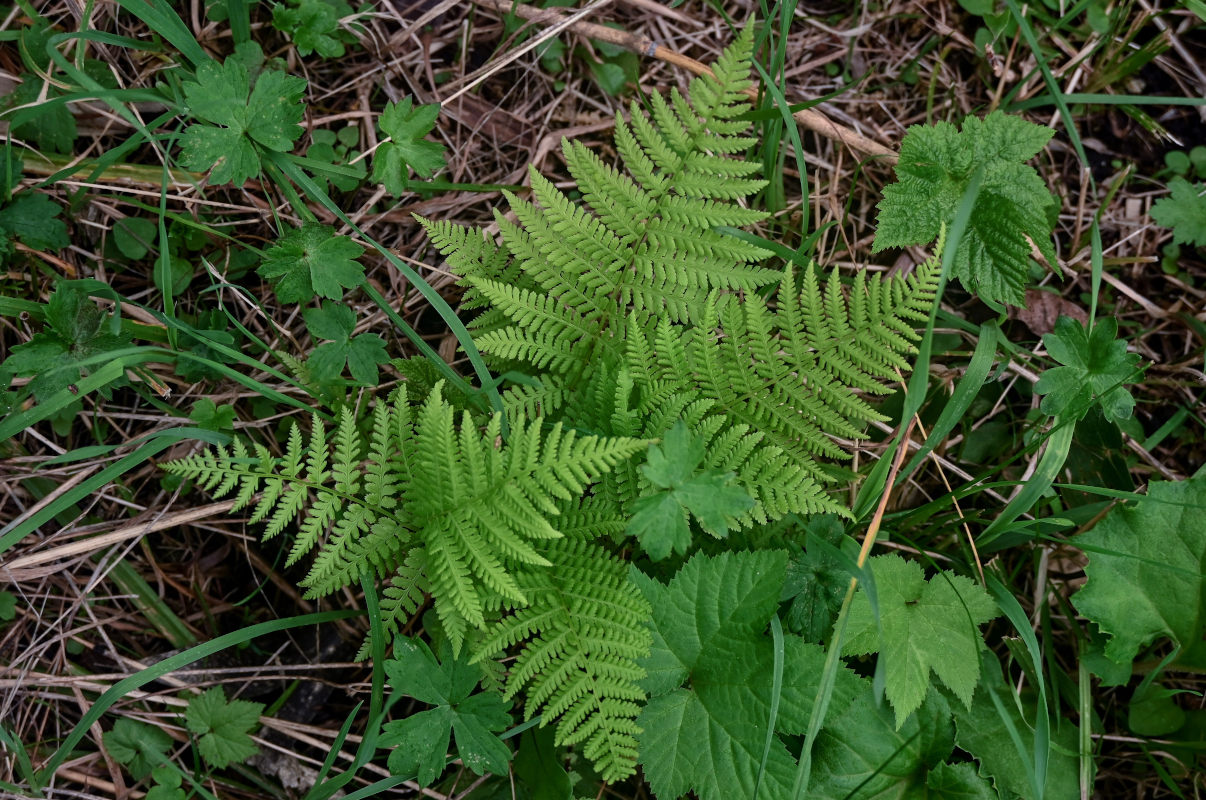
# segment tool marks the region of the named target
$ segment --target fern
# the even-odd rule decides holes
[[[580,538],[567,538],[548,543],[542,553],[557,564],[556,570],[527,570],[520,575],[520,583],[531,602],[495,624],[474,655],[475,660],[493,658],[520,642],[524,644],[509,672],[503,697],[510,699],[526,689],[525,719],[543,707],[546,722],[557,717],[556,745],[579,745],[606,781],[620,780],[632,773],[637,757],[636,720],[645,696],[637,683],[646,674],[635,662],[649,653],[652,637],[644,624],[651,610],[634,585],[627,580],[627,566],[605,550]]]
[[[556,743],[579,747],[608,781],[620,780],[635,771],[642,659],[649,650],[649,607],[630,581],[620,553],[635,503],[651,489],[635,455],[682,420],[704,452],[699,469],[732,476],[756,502],[734,522],[746,531],[793,514],[846,511],[828,495],[826,461],[848,457],[836,440],[860,437],[867,422],[882,418],[867,399],[908,366],[917,322],[933,303],[939,269],[933,258],[907,278],[856,277],[847,287],[835,271],[822,283],[811,265],[799,275],[763,267],[769,252],[717,229],[755,224],[766,215],[741,206],[741,200],[762,187],[757,166],[737,156],[751,146],[743,115],[753,28],[749,25],[708,75],[692,81],[689,101],[678,93],[650,96],[648,113],[634,103],[629,121],[617,116],[615,142],[622,171],[575,142],[564,144],[565,162],[582,196],[578,204],[533,170],[531,200],[507,194],[513,217],[496,212],[499,241],[480,230],[423,220],[434,245],[462,277],[479,349],[502,371],[528,375],[504,390],[506,441],[502,414],[480,419],[448,402],[434,372],[417,360],[394,363],[426,402],[413,407],[402,390],[375,408],[365,436],[345,409],[330,439],[316,417],[307,440],[295,426],[281,459],[241,444],[167,465],[219,495],[236,491],[239,508],[261,495],[252,518],[268,521],[268,536],[298,523],[290,562],[318,549],[304,583],[312,597],[349,585],[367,571],[386,581],[381,607],[385,632],[393,636],[430,596],[442,628],[458,650],[465,644],[508,699],[523,696],[524,715],[556,725]],[[512,653],[504,678],[495,659]]]
[[[767,216],[730,202],[760,189],[766,182],[748,177],[759,169],[758,165],[722,155],[747,149],[754,142],[742,135],[749,123],[733,119],[749,108],[743,92],[749,85],[750,29],[715,64],[715,75],[698,78],[690,85],[694,108],[674,89],[669,100],[651,95],[652,119],[634,102],[629,123],[616,115],[616,146],[630,176],[614,169],[580,143],[564,143],[565,162],[585,201],[581,208],[534,169],[529,173],[537,205],[506,194],[518,225],[495,211],[503,245],[495,249],[482,235],[451,224],[422,221],[434,243],[470,285],[470,306],[489,305],[475,340],[481,350],[500,359],[522,361],[574,382],[598,359],[619,356],[628,316],[634,313],[642,324],[663,316],[682,323],[697,318],[713,290],[751,290],[779,280],[779,273],[756,265],[770,253],[713,229],[721,225],[749,226]],[[556,408],[552,393],[544,404]]]
[[[557,501],[579,496],[600,474],[644,448],[643,440],[578,436],[556,424],[545,432],[541,419],[514,428],[508,442],[500,444],[501,416],[495,415],[481,434],[466,412],[458,431],[452,407],[441,397],[439,384],[415,414],[403,390],[374,410],[367,458],[364,463],[352,412],[343,410],[331,445],[321,420],[315,415],[308,445],[296,425],[291,430],[284,458],[277,466],[265,447],[257,446],[255,459],[241,442],[164,465],[169,472],[197,480],[200,487],[220,497],[238,488],[235,509],[244,507],[263,489],[251,520],[269,520],[266,539],[300,518],[298,533],[288,559],[291,565],[325,540],[303,583],[310,597],[322,596],[354,583],[364,571],[398,579],[387,591],[383,612],[387,631],[396,631],[400,617],[418,609],[417,585],[430,591],[445,631],[458,651],[469,628],[485,628],[485,606],[503,599],[519,607],[528,601],[511,571],[516,565],[550,566],[533,544],[562,536],[550,520],[558,515]]]

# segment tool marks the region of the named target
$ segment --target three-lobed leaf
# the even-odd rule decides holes
[[[858,592],[851,607],[843,653],[854,655],[878,652],[884,661],[886,696],[894,709],[898,728],[921,705],[931,685],[931,673],[968,706],[980,676],[980,652],[984,647],[978,626],[999,615],[997,606],[987,592],[966,577],[943,571],[926,581],[921,566],[893,554],[870,559],[878,606],[874,611],[866,591]]]
[[[661,445],[651,444],[648,449],[647,462],[639,468],[654,488],[634,502],[628,533],[637,537],[646,553],[654,560],[663,559],[673,551],[685,555],[691,543],[688,515],[694,516],[706,531],[719,538],[725,537],[734,518],[749,510],[755,502],[744,488],[731,485],[735,473],[710,469],[698,470],[706,455],[705,444],[692,434],[681,419],[665,435]]]
[[[387,762],[394,775],[415,776],[420,785],[429,786],[443,771],[451,737],[463,763],[478,775],[507,773],[511,752],[495,733],[510,726],[509,704],[492,692],[473,693],[482,674],[479,668],[470,664],[466,655],[454,658],[450,645],[445,641],[438,661],[425,642],[400,637],[395,642],[395,658],[385,662],[385,671],[394,690],[436,707],[385,724],[380,745],[393,748]]]
[[[1117,319],[1109,317],[1097,321],[1090,333],[1082,323],[1068,317],[1059,317],[1053,333],[1044,335],[1043,341],[1049,353],[1061,366],[1044,371],[1035,386],[1035,392],[1044,395],[1041,406],[1044,412],[1053,416],[1062,415],[1075,419],[1082,419],[1094,401],[1101,404],[1104,417],[1113,422],[1120,422],[1132,416],[1135,400],[1121,384],[1133,380],[1140,361],[1140,355],[1127,352],[1125,340],[1117,340]]]
[[[355,324],[355,316],[353,310],[343,304],[327,301],[319,308],[306,309],[302,314],[313,338],[331,340],[314,348],[307,362],[312,377],[319,382],[331,382],[339,379],[346,366],[357,383],[364,386],[376,386],[378,379],[378,366],[389,361],[385,348],[385,342],[379,335],[367,333],[352,337]]]
[[[148,775],[156,765],[163,761],[172,744],[172,739],[166,732],[151,725],[123,717],[117,720],[112,730],[104,733],[102,739],[105,747],[113,758],[125,765],[135,779],[140,780]]]
[[[955,255],[954,274],[970,290],[987,299],[1023,305],[1033,243],[1052,266],[1057,262],[1051,239],[1053,223],[1047,214],[1056,202],[1037,172],[1023,163],[1040,151],[1053,134],[1053,130],[997,111],[982,119],[967,117],[960,130],[948,122],[910,127],[903,140],[896,170],[897,182],[886,187],[879,208],[873,252],[931,242],[953,222],[965,190],[978,170],[983,170],[982,182],[966,230]]]
[[[259,718],[264,708],[263,704],[238,699],[228,701],[222,687],[214,687],[190,699],[184,716],[188,729],[197,736],[201,755],[212,768],[221,769],[235,763],[240,763],[259,751],[249,732],[259,725]]]
[[[345,289],[357,286],[364,281],[364,268],[356,261],[364,252],[364,248],[346,236],[339,236],[331,226],[308,222],[300,228],[289,230],[277,244],[267,250],[258,271],[261,276],[272,281],[278,298],[282,303],[303,303],[313,299],[315,295],[336,300],[342,299]]]
[[[381,144],[374,155],[372,179],[383,184],[391,194],[400,195],[407,191],[409,170],[424,178],[429,178],[446,165],[442,145],[424,139],[433,129],[440,110],[439,104],[414,105],[412,98],[408,97],[399,102],[387,105],[378,121],[378,127],[383,135],[390,137],[390,141]]]

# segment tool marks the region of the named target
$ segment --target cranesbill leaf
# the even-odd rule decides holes
[[[259,717],[264,708],[263,704],[242,700],[227,701],[224,690],[220,687],[215,687],[191,699],[185,713],[185,720],[190,731],[200,737],[198,743],[202,757],[212,767],[221,769],[231,764],[241,762],[258,752],[258,747],[248,733],[259,725]]]
[[[172,744],[172,739],[167,733],[153,726],[124,717],[117,720],[112,730],[103,734],[104,746],[115,759],[126,766],[131,774],[137,781],[151,773],[153,767],[161,761]]]
[[[351,6],[342,0],[292,0],[290,5],[276,5],[273,9],[273,26],[289,35],[300,56],[307,56],[315,52],[326,58],[335,58],[343,56],[345,51],[344,38],[354,39],[339,29],[340,18],[351,16],[353,12]]]
[[[1051,129],[997,111],[982,120],[966,117],[960,130],[948,122],[908,128],[896,169],[897,183],[886,186],[879,210],[873,251],[931,242],[938,237],[941,227],[952,223],[962,196],[976,170],[983,167],[983,180],[966,230],[955,255],[954,274],[970,290],[987,299],[1023,305],[1025,284],[1028,278],[1032,241],[1052,266],[1057,260],[1051,241],[1052,222],[1047,212],[1056,202],[1035,170],[1022,164],[1038,153],[1054,133]]]
[[[379,131],[393,140],[381,144],[374,155],[372,179],[383,184],[390,193],[399,195],[407,191],[407,181],[410,169],[419,177],[428,178],[445,166],[443,146],[424,138],[434,127],[440,108],[438,104],[414,106],[412,98],[408,97],[398,103],[387,105],[378,121]]]
[[[1206,668],[1206,545],[1206,471],[1201,471],[1191,479],[1174,482],[1152,481],[1146,499],[1113,508],[1094,528],[1073,540],[1088,551],[1087,582],[1071,599],[1077,610],[1110,636],[1104,654],[1116,664],[1127,665],[1149,644],[1165,637],[1181,648],[1177,663]]]
[[[356,260],[365,250],[347,237],[335,235],[334,228],[316,223],[306,223],[303,227],[288,231],[277,244],[267,250],[258,271],[264,278],[275,279],[275,289],[279,300],[284,303],[307,302],[317,295],[337,300],[343,298],[344,288],[357,287],[364,279],[364,269]]]
[[[1206,247],[1206,184],[1193,184],[1181,177],[1174,177],[1168,184],[1170,195],[1157,201],[1151,209],[1151,217],[1161,226],[1173,229],[1175,243],[1193,244],[1198,247]]]
[[[268,69],[260,74],[252,90],[249,68],[237,57],[230,57],[221,65],[211,61],[198,67],[195,80],[183,82],[183,91],[192,117],[204,121],[188,126],[181,138],[181,163],[189,169],[210,171],[210,181],[215,184],[232,183],[239,186],[259,172],[260,160],[257,146],[276,151],[288,151],[303,131],[299,123],[304,111],[300,103],[306,84],[306,80]]]
[[[879,653],[885,661],[886,695],[895,712],[898,728],[921,705],[929,689],[931,672],[968,706],[980,676],[979,661],[983,643],[977,626],[999,615],[996,604],[984,590],[966,577],[943,571],[926,582],[921,566],[892,554],[870,559],[878,601],[878,625],[865,590],[858,593],[852,605],[843,652],[847,654]]]
[[[60,390],[80,380],[81,376],[98,368],[100,364],[83,365],[90,359],[106,352],[120,349],[129,344],[131,338],[117,327],[112,315],[104,312],[90,299],[86,290],[69,283],[61,283],[48,300],[46,312],[47,328],[33,337],[29,342],[15,347],[3,367],[12,374],[33,376],[27,388],[40,400],[44,400]]]
[[[1050,355],[1063,366],[1052,368],[1043,372],[1035,386],[1035,392],[1045,395],[1040,408],[1051,416],[1062,415],[1075,419],[1082,419],[1094,401],[1099,402],[1107,420],[1119,423],[1133,414],[1134,398],[1121,384],[1133,381],[1140,362],[1140,355],[1127,352],[1125,340],[1117,340],[1117,320],[1111,316],[1098,320],[1090,334],[1083,324],[1068,317],[1060,317],[1053,333],[1044,335],[1043,341]]]
[[[698,468],[705,455],[704,446],[680,419],[665,435],[663,443],[650,445],[646,464],[639,468],[655,489],[634,503],[628,533],[636,536],[651,559],[660,560],[674,551],[686,554],[691,542],[688,515],[693,515],[705,530],[719,538],[726,537],[731,520],[753,507],[755,501],[742,487],[731,485],[734,474]]]
[[[506,774],[511,753],[495,733],[511,725],[509,704],[493,693],[471,694],[480,679],[480,670],[469,663],[467,655],[455,659],[446,640],[442,646],[439,661],[424,642],[399,637],[395,642],[396,658],[385,662],[385,670],[393,689],[436,707],[386,724],[380,744],[394,749],[388,759],[390,770],[397,775],[414,775],[422,786],[430,785],[443,771],[451,734],[462,762],[477,774]]]

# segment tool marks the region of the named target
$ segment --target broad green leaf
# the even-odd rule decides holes
[[[850,610],[844,654],[880,653],[886,676],[885,692],[894,709],[898,728],[922,704],[931,683],[931,673],[954,693],[965,705],[969,705],[980,675],[980,652],[984,645],[978,627],[999,614],[995,603],[986,591],[966,577],[943,571],[926,582],[921,566],[893,554],[875,557],[869,561],[875,581],[879,616],[877,622],[865,590],[858,593]]]
[[[969,753],[980,763],[979,774],[991,778],[1002,800],[1035,797],[1034,733],[1033,726],[1035,706],[1029,699],[1019,701],[1010,688],[1004,684],[998,667],[990,666],[981,687],[976,692],[969,710],[953,704],[956,728],[956,745]],[[1044,800],[1063,800],[1079,797],[1077,732],[1074,726],[1062,719],[1053,722],[1044,789]],[[1020,737],[1024,753],[1019,751],[996,704],[992,701],[991,693],[995,692],[1006,717]]]
[[[163,759],[172,745],[172,739],[167,733],[153,726],[124,717],[117,720],[112,730],[102,735],[105,747],[113,757],[126,766],[130,773],[136,780],[140,780],[150,774],[153,767]]]
[[[1047,214],[1056,202],[1037,172],[1023,163],[1038,153],[1051,137],[1054,130],[996,111],[983,120],[968,116],[959,131],[952,123],[940,122],[932,126],[914,125],[907,130],[896,169],[897,182],[886,187],[879,209],[873,252],[935,241],[943,225],[950,227],[965,189],[978,168],[984,167],[984,178],[968,226],[955,255],[954,274],[970,290],[987,299],[1023,305],[1033,243],[1052,266],[1057,260],[1051,241],[1053,222]]]
[[[1165,637],[1181,648],[1177,663],[1206,669],[1206,584],[1203,577],[1206,560],[1206,469],[1188,480],[1172,482],[1152,481],[1146,499],[1113,508],[1094,528],[1073,540],[1088,552],[1087,583],[1071,598],[1074,607],[1110,637],[1104,654],[1117,665],[1129,665],[1143,648]]]
[[[1168,182],[1169,196],[1158,200],[1151,209],[1151,216],[1159,225],[1173,229],[1174,243],[1206,247],[1206,184],[1193,184],[1181,177],[1174,177]]]
[[[90,298],[87,291],[69,283],[61,283],[50,297],[46,312],[47,328],[36,335],[27,343],[13,347],[11,354],[2,367],[12,374],[33,377],[27,387],[40,401],[81,380],[82,375],[95,371],[100,366],[81,367],[80,363],[99,354],[122,348],[129,344],[131,338],[117,327],[113,315],[103,312]]]
[[[152,770],[152,779],[154,783],[147,791],[146,800],[185,800],[185,793],[181,788],[182,776],[178,768],[174,765],[169,764],[157,767]]]
[[[735,475],[714,470],[697,470],[706,455],[704,446],[680,419],[665,435],[663,443],[649,445],[646,463],[639,468],[655,489],[634,502],[628,533],[636,537],[648,555],[656,561],[674,552],[686,554],[692,540],[687,517],[694,516],[706,531],[719,538],[727,536],[729,523],[754,505],[754,500],[742,487],[730,485]]]
[[[653,608],[654,645],[650,657],[641,663],[649,673],[642,685],[652,695],[639,719],[642,767],[646,778],[659,800],[671,800],[692,791],[702,800],[752,797],[762,760],[772,699],[774,647],[766,628],[778,605],[786,570],[785,554],[776,550],[693,557],[666,586],[634,571],[631,576]],[[877,703],[870,682],[839,668],[825,727],[814,748],[814,773],[807,797],[817,799],[911,797],[916,788],[925,784],[927,771],[950,756],[954,740],[949,706],[937,692],[897,731],[887,707]],[[807,728],[825,658],[824,650],[790,634],[784,637],[784,669],[775,729],[758,795],[766,800],[789,798],[797,765],[782,736],[800,736]]]
[[[378,365],[388,362],[384,340],[375,334],[363,334],[351,337],[355,322],[354,312],[344,305],[327,301],[319,309],[307,309],[303,314],[308,328],[314,338],[332,340],[315,348],[307,362],[313,379],[320,382],[331,382],[339,379],[346,365],[358,384],[369,386],[377,385]]]
[[[372,180],[382,183],[391,194],[400,195],[407,191],[407,181],[410,169],[419,177],[430,178],[445,165],[443,146],[423,138],[434,128],[441,107],[437,104],[414,106],[412,98],[408,97],[398,103],[387,105],[378,121],[379,130],[393,141],[382,143],[374,154]]]
[[[364,279],[364,269],[356,260],[365,250],[348,237],[336,235],[333,227],[314,223],[306,223],[300,228],[288,231],[276,245],[267,250],[258,271],[262,277],[272,280],[279,300],[285,303],[306,303],[316,295],[337,300],[342,299],[345,288],[357,287]]]
[[[1140,355],[1126,352],[1126,341],[1116,339],[1118,322],[1112,316],[1098,320],[1091,333],[1079,322],[1068,317],[1059,317],[1053,333],[1044,335],[1043,341],[1050,355],[1063,366],[1044,370],[1035,386],[1035,392],[1044,396],[1041,407],[1046,414],[1082,419],[1094,401],[1099,402],[1106,419],[1116,423],[1128,419],[1133,414],[1134,398],[1121,384],[1133,379],[1140,361]]]
[[[0,227],[9,237],[14,238],[33,249],[55,251],[70,245],[66,224],[58,218],[62,209],[45,194],[26,190],[12,197],[12,201],[0,211]]]
[[[979,775],[974,765],[967,763],[951,764],[943,763],[935,766],[928,774],[926,782],[927,798],[946,800],[998,800],[998,795],[991,783]]]
[[[7,591],[0,591],[0,622],[5,622],[10,621],[15,618],[16,596]]]
[[[197,736],[201,755],[212,768],[221,769],[235,763],[240,763],[259,751],[249,732],[258,726],[263,704],[242,700],[227,701],[224,690],[220,687],[214,687],[200,695],[192,697],[185,712],[185,718],[188,729]]]
[[[181,137],[181,163],[191,170],[210,171],[210,182],[214,184],[232,183],[238,187],[259,173],[260,159],[257,146],[280,152],[288,151],[303,132],[300,123],[304,110],[300,102],[306,86],[306,80],[274,70],[262,71],[252,89],[250,70],[240,57],[229,57],[221,65],[211,61],[199,66],[194,80],[182,83],[189,112],[203,122],[190,125]]]
[[[393,690],[437,708],[412,714],[403,719],[386,723],[380,745],[393,748],[388,760],[390,771],[397,775],[415,775],[419,785],[428,786],[443,772],[451,737],[463,763],[477,774],[507,774],[511,752],[495,733],[512,725],[508,703],[492,692],[472,693],[482,675],[480,669],[470,664],[466,653],[454,658],[449,642],[443,642],[438,661],[425,642],[399,637],[395,642],[395,658],[385,663],[385,670]]]

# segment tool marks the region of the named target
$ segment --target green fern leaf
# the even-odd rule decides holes
[[[508,700],[526,690],[525,719],[541,710],[544,724],[557,720],[556,745],[578,745],[606,781],[616,782],[635,772],[638,727],[635,722],[645,695],[638,685],[646,673],[636,662],[648,655],[652,639],[644,624],[651,610],[634,585],[628,581],[626,564],[597,546],[573,537],[547,542],[541,552],[558,566],[554,569],[524,570],[516,575],[529,603],[494,625],[474,654],[474,662],[491,658],[522,642],[520,653],[509,670],[504,696]]]

